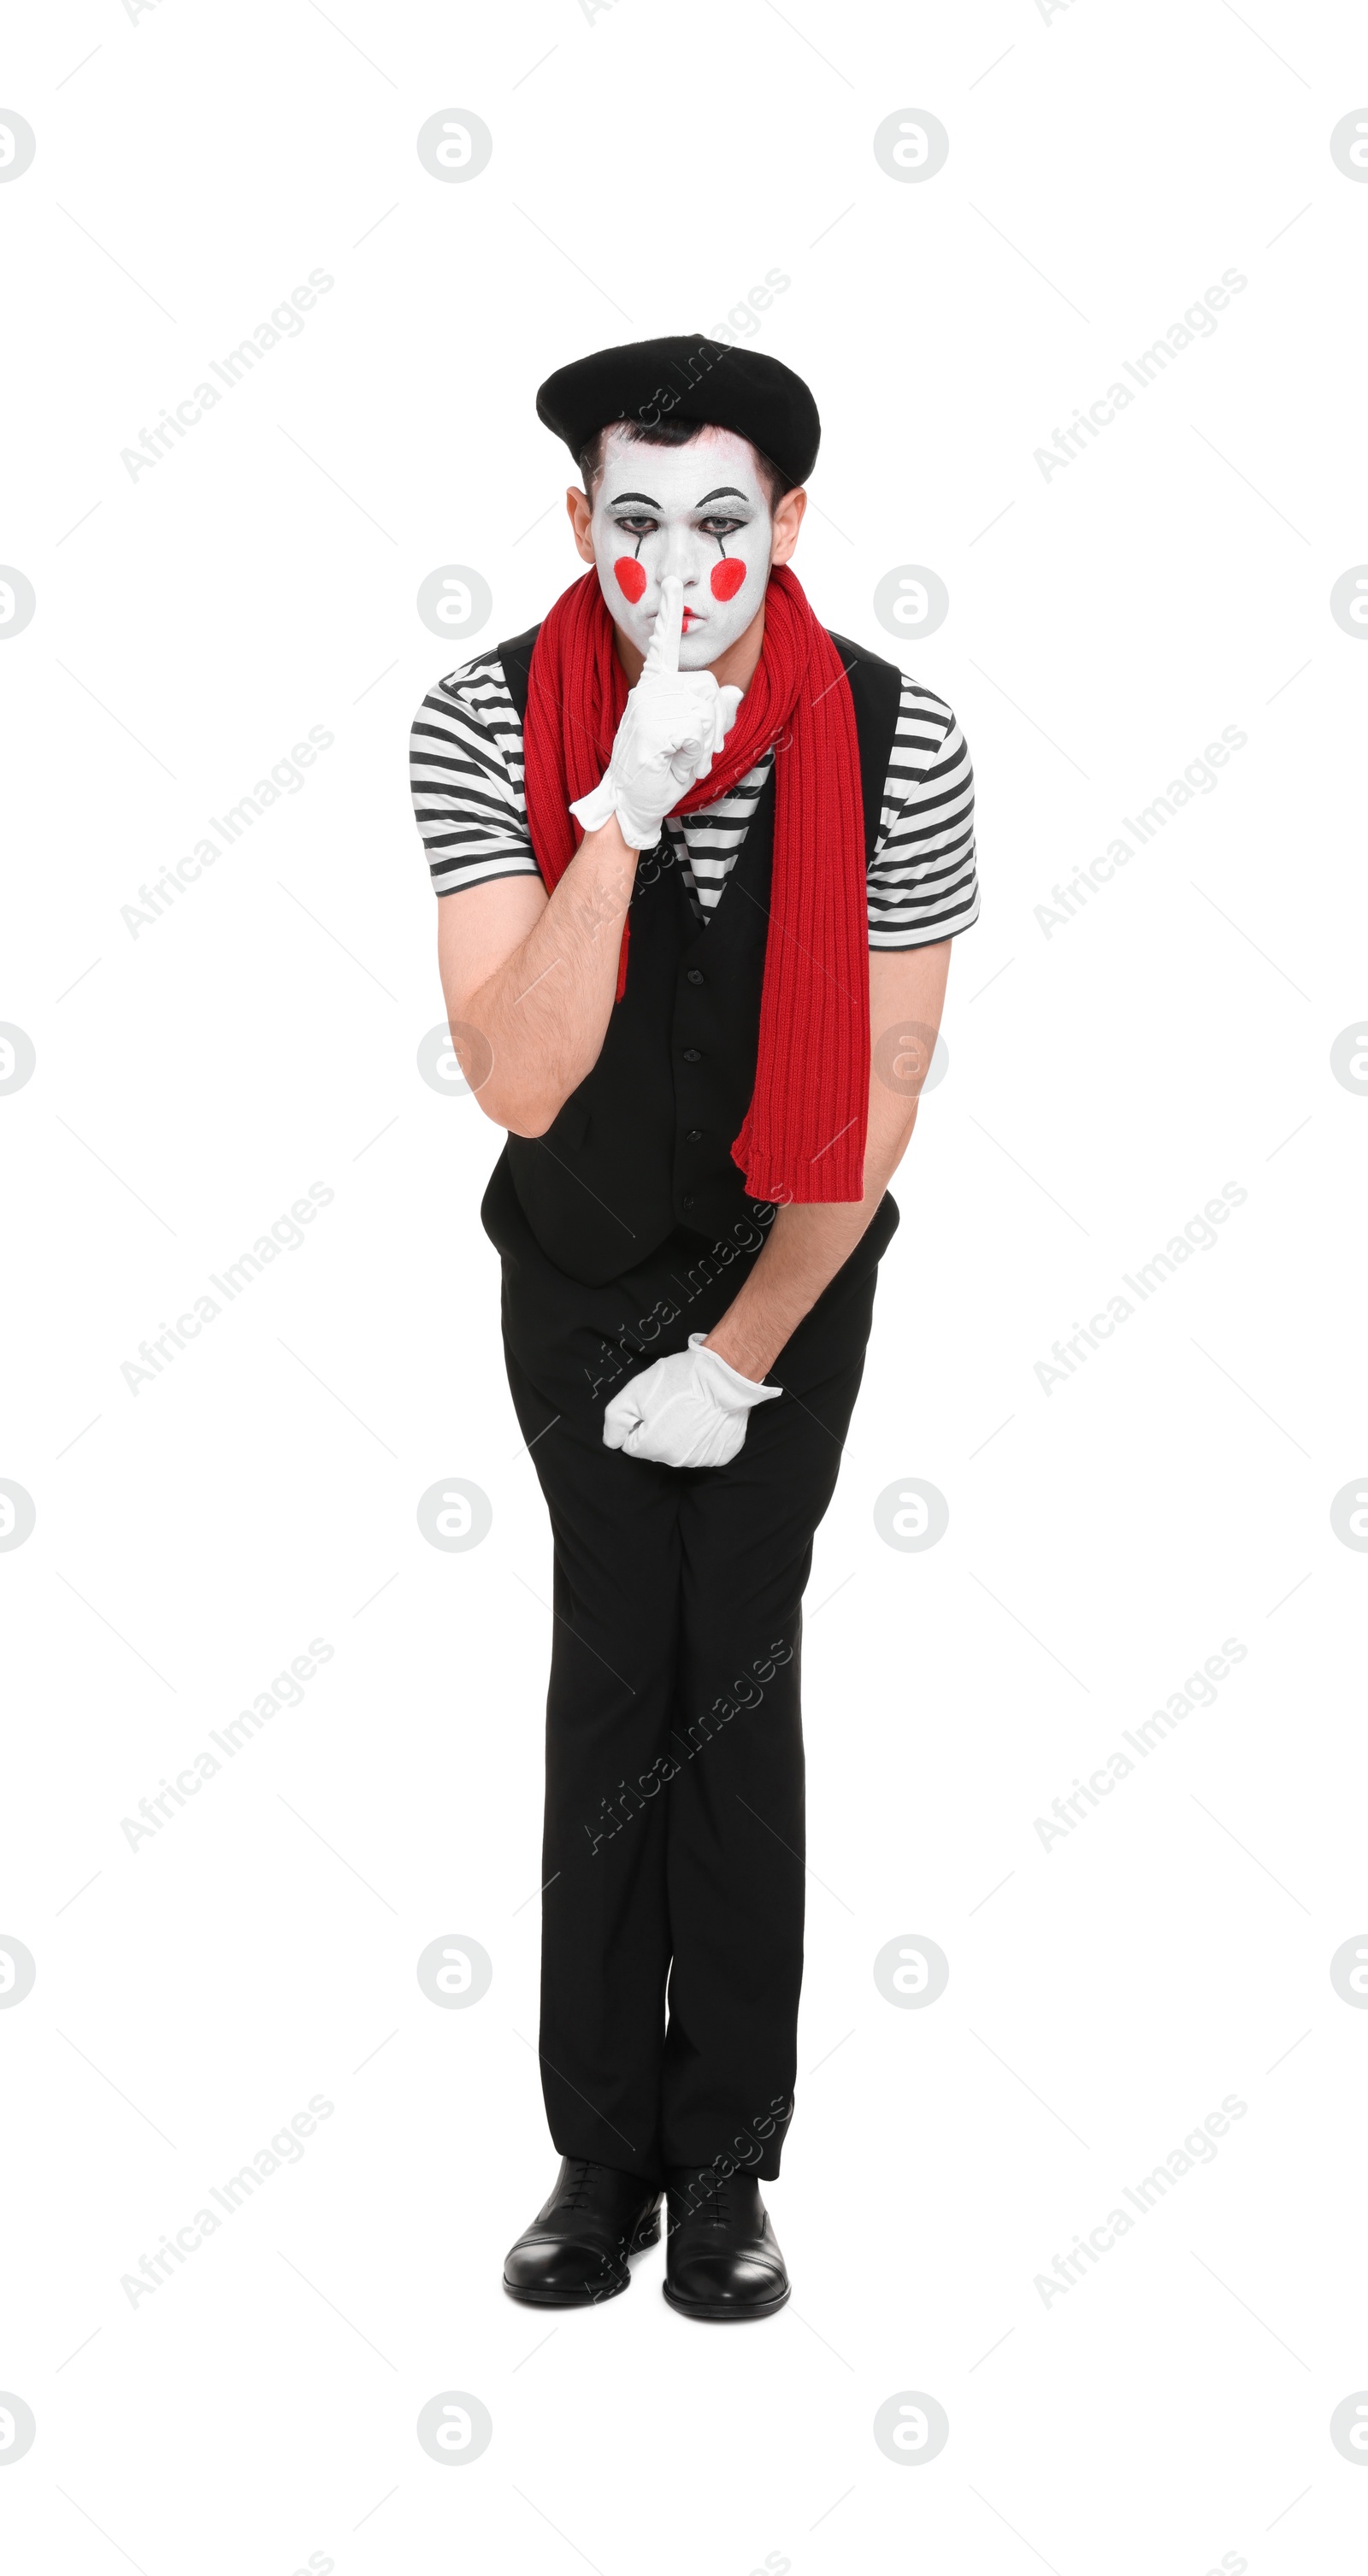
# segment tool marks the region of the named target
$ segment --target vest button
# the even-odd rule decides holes
[[[701,985],[705,979],[701,970],[696,968],[687,970],[687,980],[694,985]]]
[[[695,1204],[695,1199],[692,1194],[683,1196],[682,1205],[685,1210],[691,1210]]]
[[[683,1061],[694,1063],[702,1060],[701,1051],[695,1048],[687,1048],[683,1050]]]
[[[703,1131],[696,1127],[686,1132],[686,1141],[693,1145],[701,1142],[703,1137]]]

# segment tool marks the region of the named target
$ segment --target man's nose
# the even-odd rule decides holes
[[[681,579],[686,591],[697,586],[699,578],[699,548],[696,534],[686,523],[671,523],[663,531],[663,549],[659,570],[660,580],[672,575]]]

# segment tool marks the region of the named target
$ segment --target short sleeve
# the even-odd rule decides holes
[[[479,657],[434,685],[417,712],[410,737],[410,779],[416,823],[425,847],[435,893],[441,896],[503,876],[539,874],[528,828],[523,783],[523,747],[521,727],[497,651]]]
[[[869,938],[871,948],[905,948],[937,942],[972,925],[979,913],[974,826],[974,779],[967,743],[952,710],[931,692],[904,678],[878,834],[867,874]]]

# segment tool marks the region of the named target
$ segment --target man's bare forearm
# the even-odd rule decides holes
[[[542,1134],[599,1057],[614,1001],[623,924],[630,900],[639,853],[625,844],[615,815],[597,831],[587,834],[526,938],[492,974],[470,994],[459,1016],[483,1038],[492,1060],[483,1082],[476,1076],[481,1107],[499,1124],[527,1137]]]
[[[775,1365],[787,1341],[865,1233],[910,1142],[939,1027],[949,963],[948,940],[909,950],[872,953],[869,967],[872,1056],[861,1202],[780,1207],[766,1242],[732,1304],[706,1342],[744,1376],[762,1380]]]
[[[788,1339],[844,1263],[872,1221],[912,1132],[915,1109],[891,1158],[883,1139],[879,1153],[866,1156],[863,1199],[859,1202],[781,1207],[773,1220],[767,1240],[733,1302],[705,1342],[744,1376],[760,1381],[774,1367]]]

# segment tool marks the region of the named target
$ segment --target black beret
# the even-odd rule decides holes
[[[636,420],[649,431],[667,420],[722,427],[741,435],[773,463],[792,487],[805,482],[817,457],[821,424],[811,391],[799,376],[772,356],[696,335],[657,338],[598,351],[557,370],[539,387],[536,408],[542,422],[565,441],[576,462],[600,428],[620,420]]]

